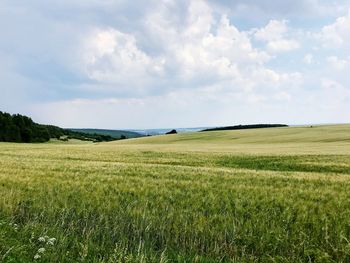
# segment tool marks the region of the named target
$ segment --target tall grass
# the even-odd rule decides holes
[[[292,151],[276,154],[268,146],[263,154],[238,154],[234,152],[209,152],[206,141],[194,151],[180,151],[178,146],[167,143],[166,148],[122,143],[117,144],[63,145],[48,144],[40,145],[0,144],[0,262],[236,262],[350,262],[350,155],[344,154],[347,150],[340,147],[338,152],[315,154],[301,154]],[[314,142],[320,149],[340,142]],[[53,238],[57,240],[51,244],[47,241]]]

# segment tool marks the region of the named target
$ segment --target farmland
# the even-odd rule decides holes
[[[249,262],[350,262],[350,125],[298,127],[206,132],[150,137],[105,143],[53,142],[42,144],[0,143],[0,262]]]

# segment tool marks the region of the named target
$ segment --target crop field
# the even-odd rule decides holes
[[[278,128],[234,131],[203,132],[151,137],[104,143],[53,142],[42,144],[26,144],[0,143],[0,262],[219,262],[350,262],[350,125]]]

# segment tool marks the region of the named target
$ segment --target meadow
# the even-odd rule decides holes
[[[245,130],[202,132],[140,138],[106,143],[55,142],[35,144],[0,143],[0,262],[207,262],[350,262],[350,125],[298,127]]]

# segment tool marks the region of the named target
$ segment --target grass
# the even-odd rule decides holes
[[[350,262],[350,125],[303,127],[197,133],[161,136],[98,144],[58,143],[36,144],[0,143],[0,262],[248,262]],[[48,243],[49,238],[56,238],[54,244]],[[45,248],[44,253],[37,252],[41,248]]]

